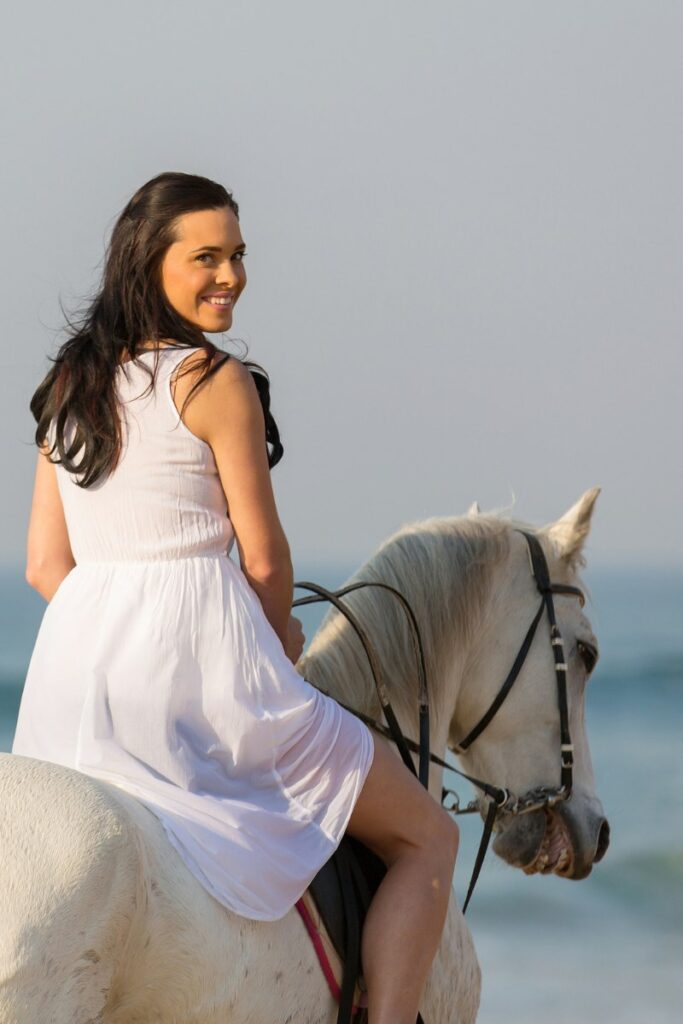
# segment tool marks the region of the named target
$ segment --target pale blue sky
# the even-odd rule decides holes
[[[603,486],[589,549],[593,563],[681,563],[681,329],[683,139],[681,134],[683,6],[674,2],[488,2],[351,0],[340,6],[304,0],[188,4],[172,0],[118,0],[114,6],[64,0],[59,5],[17,6],[6,15],[0,64],[4,243],[1,250],[4,477],[0,562],[23,563],[35,461],[29,400],[60,340],[59,297],[71,312],[98,283],[105,242],[119,210],[138,186],[164,169],[201,173],[222,181],[240,203],[249,283],[236,309],[232,332],[271,374],[272,405],[287,450],[272,479],[296,564],[359,562],[402,523],[425,517],[464,513],[474,498],[486,509],[516,503],[516,514],[538,524],[557,517],[589,486]]]

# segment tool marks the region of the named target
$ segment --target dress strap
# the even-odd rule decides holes
[[[173,428],[194,441],[205,450],[211,451],[210,446],[190,430],[182,419],[173,394],[173,376],[175,371],[191,354],[202,350],[202,346],[189,347],[177,349],[169,347],[161,350],[166,353],[163,357],[165,361],[163,371],[164,377],[159,382],[159,386],[163,389],[172,417]]]

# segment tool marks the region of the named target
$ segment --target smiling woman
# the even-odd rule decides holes
[[[72,767],[128,791],[160,818],[172,846],[199,881],[223,906],[247,918],[276,921],[290,911],[348,830],[384,860],[388,869],[363,926],[363,964],[374,1021],[413,1024],[445,920],[460,831],[444,810],[359,718],[313,686],[295,667],[303,648],[303,633],[291,615],[293,574],[289,545],[276,508],[270,472],[284,452],[270,410],[266,371],[216,349],[204,335],[227,330],[246,280],[237,204],[222,186],[198,176],[169,173],[150,181],[133,196],[114,227],[101,290],[80,329],[65,344],[32,400],[40,471],[32,511],[27,576],[41,593],[48,585],[53,593],[31,657],[12,752]],[[68,570],[55,589],[48,558],[34,554],[63,544],[69,537]],[[417,954],[403,933],[406,919],[421,936]],[[240,565],[228,556],[236,541]],[[154,373],[144,357],[154,355]]]

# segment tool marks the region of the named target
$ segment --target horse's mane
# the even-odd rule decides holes
[[[515,528],[534,529],[497,513],[460,517],[436,517],[407,524],[390,537],[345,583],[380,580],[400,590],[413,608],[422,637],[428,679],[441,678],[447,662],[466,649],[479,628],[490,588],[492,573],[509,553],[510,533]],[[416,722],[417,667],[406,616],[398,598],[381,588],[366,586],[341,598],[360,622],[376,652],[394,708]],[[325,616],[305,655],[300,659],[297,666],[302,675],[353,708],[378,719],[380,709],[365,651],[347,619],[332,606]],[[445,651],[435,640],[445,635],[453,637],[453,648]],[[437,715],[440,711],[438,692],[429,695]]]

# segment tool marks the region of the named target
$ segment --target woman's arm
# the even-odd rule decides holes
[[[228,512],[234,531],[242,570],[259,598],[266,615],[286,650],[293,595],[293,572],[289,545],[279,518],[272,487],[265,440],[265,419],[253,376],[238,358],[230,358],[191,399],[183,417],[190,430],[211,446],[228,506]],[[187,391],[191,388],[197,371],[187,372]]]
[[[38,453],[27,542],[26,579],[49,603],[61,582],[76,564],[71,548],[54,464],[43,454],[49,446],[45,445]]]

